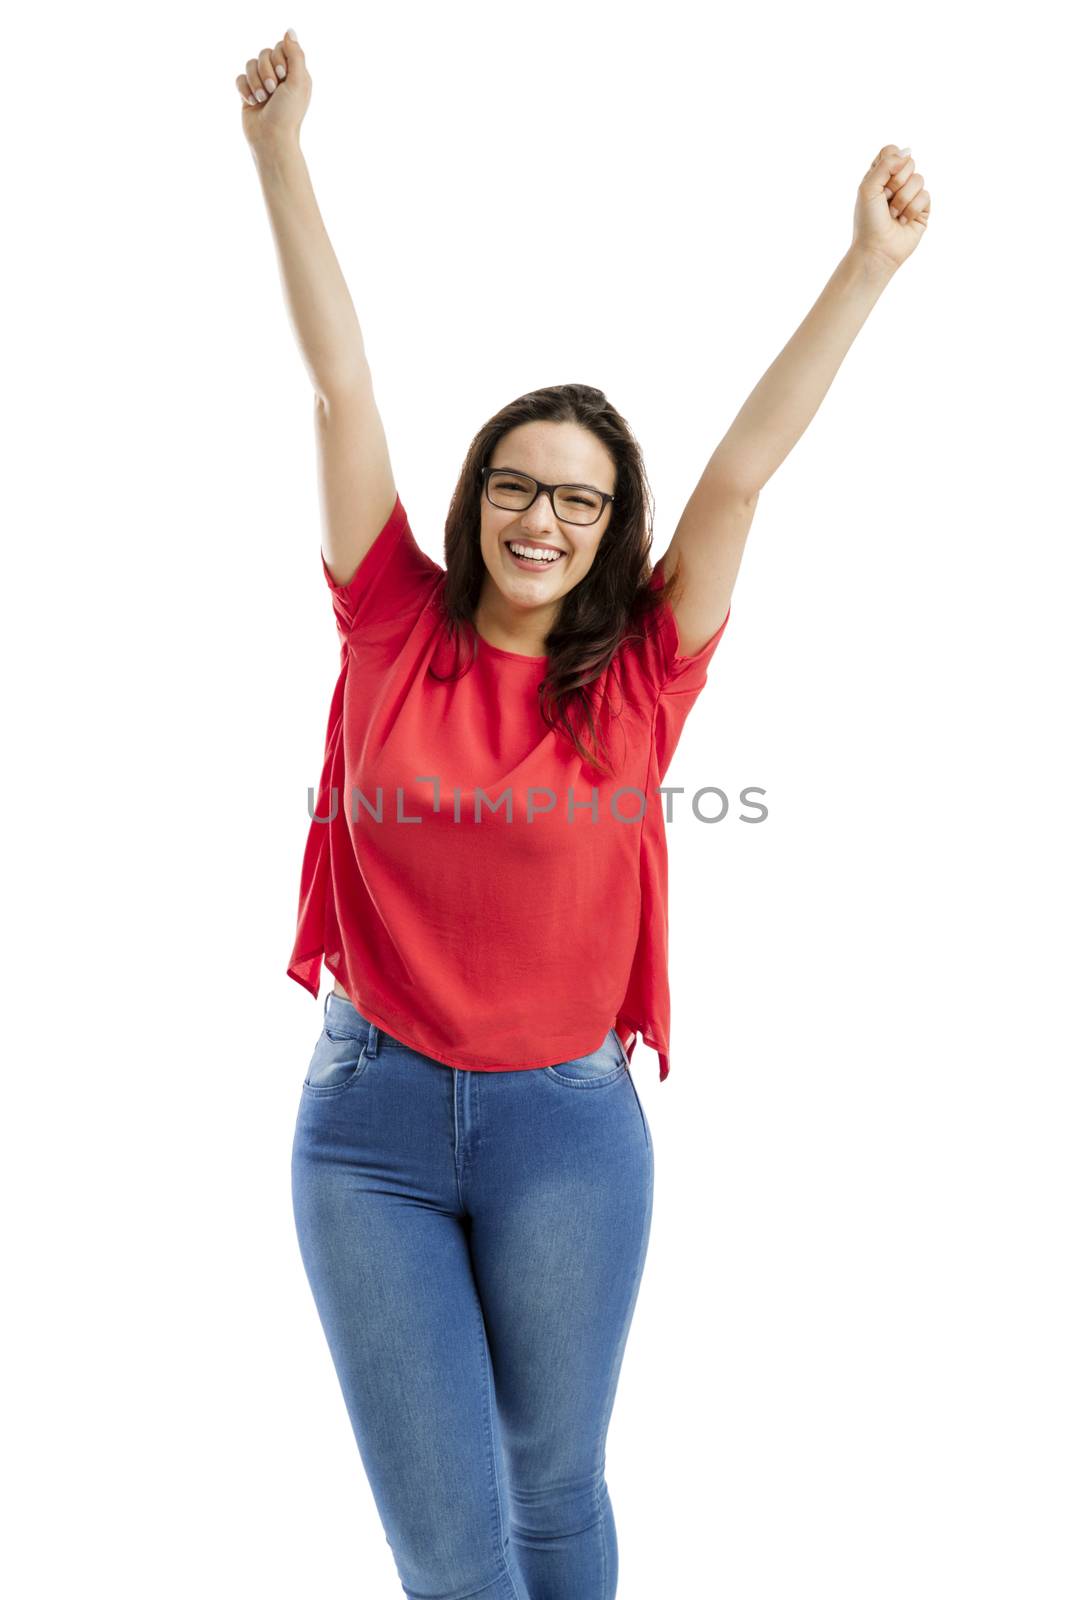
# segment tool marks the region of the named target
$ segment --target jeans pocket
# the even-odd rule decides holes
[[[367,1035],[368,1023],[349,1001],[331,991],[326,999],[323,1031],[332,1040],[336,1042],[356,1040],[362,1041]]]
[[[304,1080],[303,1090],[306,1095],[316,1097],[339,1094],[364,1074],[368,1060],[366,1040],[358,1037],[335,1037],[324,1027],[315,1046]]]
[[[543,1069],[545,1075],[553,1081],[572,1088],[585,1089],[605,1086],[620,1079],[628,1070],[628,1062],[616,1031],[612,1026],[599,1048],[590,1054]]]

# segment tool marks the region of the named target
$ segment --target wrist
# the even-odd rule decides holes
[[[890,260],[879,252],[871,248],[852,245],[846,253],[842,262],[843,268],[866,286],[884,288],[893,277],[899,264]]]
[[[251,145],[254,160],[261,173],[266,174],[275,171],[283,171],[287,168],[299,163],[303,158],[298,135],[296,133],[262,140]]]

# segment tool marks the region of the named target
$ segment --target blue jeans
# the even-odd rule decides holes
[[[593,1054],[543,1069],[479,1072],[446,1066],[390,1037],[341,996],[326,994],[324,1023],[302,1090],[292,1152],[292,1192],[299,1247],[363,1464],[405,1596],[438,1600],[614,1600],[619,1562],[615,1526],[604,1474],[606,1436],[648,1246],[654,1175],[652,1139],[620,1041],[613,1028]]]

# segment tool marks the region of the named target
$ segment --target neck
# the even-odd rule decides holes
[[[497,648],[537,657],[546,654],[545,638],[555,619],[556,606],[552,604],[534,608],[521,608],[510,605],[493,585],[494,600],[487,592],[489,585],[484,588],[474,614],[474,624],[479,635]]]

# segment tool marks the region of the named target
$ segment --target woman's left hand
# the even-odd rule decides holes
[[[930,197],[921,174],[916,173],[910,153],[901,151],[894,145],[887,145],[875,158],[860,185],[854,213],[853,252],[882,260],[894,270],[910,256],[924,235],[930,214]]]

